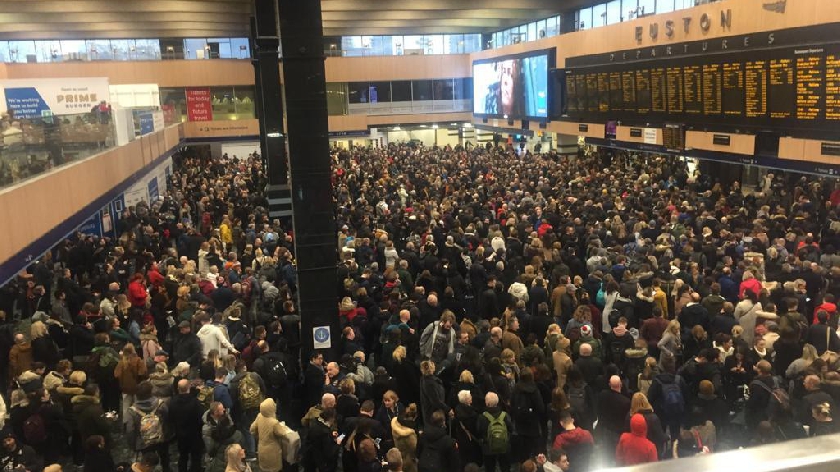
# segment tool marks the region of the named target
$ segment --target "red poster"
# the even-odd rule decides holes
[[[209,88],[186,88],[187,107],[188,119],[190,122],[213,121],[211,94]]]

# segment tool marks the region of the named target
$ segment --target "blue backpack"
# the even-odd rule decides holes
[[[595,302],[598,307],[602,309],[605,305],[606,301],[606,295],[604,283],[602,282],[601,286],[597,293],[595,298]]]

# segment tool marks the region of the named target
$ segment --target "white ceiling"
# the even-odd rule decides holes
[[[253,0],[0,0],[0,39],[69,39],[203,37],[248,36]],[[546,18],[591,0],[322,0],[324,36],[459,33],[492,32],[538,19]]]

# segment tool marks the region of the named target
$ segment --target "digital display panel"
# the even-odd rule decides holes
[[[548,72],[553,63],[554,53],[552,49],[538,52],[473,62],[473,81],[474,91],[473,96],[474,114],[497,117],[507,117],[511,119],[540,118],[548,118],[549,99]]]

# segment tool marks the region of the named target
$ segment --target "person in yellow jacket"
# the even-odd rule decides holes
[[[224,251],[227,252],[232,247],[233,239],[232,230],[230,221],[228,217],[224,217],[224,218],[219,228],[219,235],[224,247]]]

